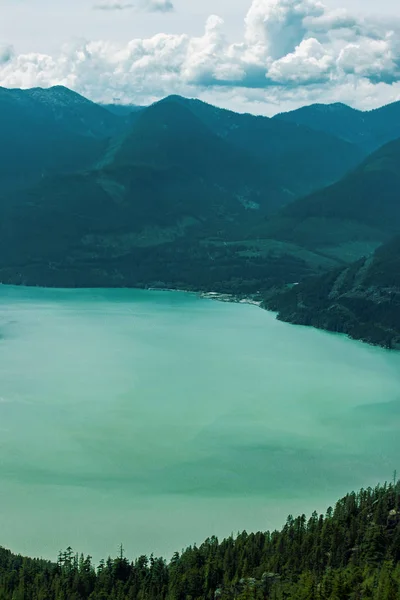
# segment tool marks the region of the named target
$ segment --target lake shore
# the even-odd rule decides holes
[[[172,288],[165,288],[149,287],[148,291],[178,292],[193,294],[201,298],[222,302],[244,304],[249,304],[263,308],[263,303],[259,295],[247,296],[220,292],[208,291],[201,291]]]
[[[201,298],[214,300],[216,301],[234,303],[256,305],[254,306],[262,307],[262,301],[254,298],[248,297],[237,296],[230,294],[214,292],[202,292],[198,294]]]

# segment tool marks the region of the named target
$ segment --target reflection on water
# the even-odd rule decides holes
[[[265,529],[281,525],[287,514],[323,509],[348,490],[390,479],[399,457],[400,383],[400,355],[354,342],[343,337],[276,322],[274,316],[255,307],[202,300],[191,294],[124,290],[42,290],[0,286],[0,518],[1,544],[22,552],[53,557],[59,549],[69,545],[98,557],[114,552],[121,541],[131,555],[153,551],[169,555],[175,550],[213,534],[226,535],[241,529]]]

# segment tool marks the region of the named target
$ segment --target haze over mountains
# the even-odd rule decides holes
[[[312,194],[291,203],[265,224],[262,235],[298,244],[311,250],[322,253],[347,262],[358,257],[371,252],[383,242],[389,239],[399,231],[400,217],[400,139],[387,144],[373,153],[359,166],[337,182]]]
[[[37,88],[26,90],[0,88],[0,129],[1,133],[0,148],[0,172],[1,190],[32,185],[46,175],[69,172],[90,167],[105,149],[104,140],[124,129],[127,122],[101,107],[66,88],[58,86],[50,89]]]
[[[386,143],[400,137],[400,102],[396,102],[377,109],[366,111],[361,111],[340,103],[327,105],[321,104],[315,104],[285,113],[277,114],[274,119],[311,127],[316,130],[332,134],[358,146],[367,152],[371,152]]]
[[[156,286],[228,292],[236,295],[270,293],[271,287],[298,282],[311,275],[346,269],[346,265],[368,256],[400,231],[400,102],[366,113],[339,104],[307,107],[269,119],[220,109],[199,101],[172,96],[147,108],[101,107],[62,87],[45,90],[0,90],[1,163],[0,172],[0,280],[4,283],[56,286]],[[385,344],[381,336],[359,336]],[[390,253],[382,253],[379,260],[386,264]],[[315,325],[312,318],[292,317]]]

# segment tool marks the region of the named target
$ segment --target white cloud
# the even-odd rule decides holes
[[[96,100],[109,101],[116,97],[126,102],[145,103],[172,93],[203,97],[233,106],[258,105],[266,100],[273,106],[280,104],[303,103],[315,100],[341,100],[360,105],[374,105],[400,97],[400,55],[399,28],[397,24],[357,17],[344,10],[331,10],[318,0],[253,0],[244,22],[243,38],[233,43],[226,38],[224,20],[214,15],[208,18],[203,35],[197,36],[160,33],[150,38],[136,39],[120,45],[106,41],[78,41],[63,47],[57,55],[13,53],[9,47],[0,46],[0,85],[12,87],[48,86],[55,84],[66,85]],[[167,11],[173,9],[170,0],[144,0],[134,8]],[[121,10],[131,4],[114,2],[114,10]]]
[[[392,44],[391,35],[387,39],[381,40],[371,40],[367,38],[362,38],[356,43],[349,44],[342,49],[337,60],[337,65],[346,74],[350,74],[360,78],[366,78],[373,82],[382,82],[390,84],[400,80],[400,54],[394,51],[394,45]]]
[[[272,82],[295,85],[306,85],[319,83],[323,83],[329,81],[334,65],[334,57],[323,46],[316,38],[309,38],[304,40],[296,47],[294,51],[273,62],[268,72],[268,76]]]
[[[246,17],[245,22],[246,29],[245,34],[248,45],[259,44],[264,47],[266,55],[275,60],[281,58],[295,49],[307,35],[307,28],[305,19],[311,17],[321,17],[324,13],[324,8],[322,4],[313,0],[254,0]]]

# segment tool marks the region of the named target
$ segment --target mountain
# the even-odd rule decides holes
[[[123,130],[126,125],[125,119],[112,114],[103,108],[62,86],[58,86],[47,89],[36,88],[25,90],[0,88],[0,128],[1,132],[0,149],[0,190],[32,185],[47,174],[71,172],[89,167],[99,158],[104,151],[107,139]]]
[[[327,509],[325,515],[315,512],[308,518],[304,514],[297,517],[289,515],[281,531],[249,533],[245,531],[219,541],[214,535],[202,543],[175,553],[170,561],[158,557],[142,555],[132,562],[124,556],[122,545],[118,556],[101,562],[96,568],[90,556],[75,554],[70,547],[59,555],[57,563],[39,559],[28,559],[0,547],[0,596],[2,600],[37,599],[58,600],[66,598],[77,600],[180,600],[188,599],[253,600],[273,599],[280,600],[397,600],[400,595],[400,487],[395,473],[393,483],[349,493]],[[387,427],[390,434],[394,434],[399,412],[398,401],[394,401],[395,421]]]
[[[266,307],[278,311],[279,319],[293,323],[312,326],[331,331],[345,333],[354,338],[389,348],[400,348],[400,237],[397,237],[375,251],[373,255],[341,268],[329,272],[321,276],[309,279],[279,294],[271,294],[266,302]]]
[[[240,148],[259,160],[267,161],[270,167],[285,183],[293,199],[325,186],[337,180],[362,161],[366,154],[362,149],[329,133],[314,130],[310,127],[248,114],[241,114],[213,106],[199,100],[183,98],[179,96],[171,96],[163,101],[179,103],[187,107],[212,131],[227,142]]]
[[[110,104],[101,104],[100,106],[112,113],[121,116],[126,116],[135,113],[139,112],[146,107],[135,105]]]
[[[83,140],[98,143],[97,152],[88,152],[73,173],[70,164],[42,177],[38,184],[9,193],[3,184],[0,194],[0,282],[70,286],[153,286],[218,291],[240,295],[266,291],[272,286],[301,281],[313,274],[319,274],[369,254],[397,232],[399,220],[399,170],[400,142],[393,142],[370,156],[358,167],[361,154],[355,145],[300,125],[218,109],[202,102],[173,96],[130,115],[121,130],[107,140],[97,138],[87,129]],[[300,198],[301,193],[325,181],[330,181],[343,172],[347,173],[340,181]],[[57,89],[55,106],[64,107],[70,93]],[[67,156],[76,158],[80,152],[72,153],[72,141]],[[69,128],[76,134],[79,118]],[[73,102],[80,104],[80,97],[72,94]]]
[[[173,169],[183,169],[193,177],[193,187],[196,187],[197,178],[212,182],[222,190],[228,191],[235,205],[240,203],[248,210],[256,211],[261,214],[270,213],[274,209],[291,200],[291,194],[283,186],[283,182],[266,161],[259,160],[214,133],[185,106],[172,101],[164,101],[150,107],[138,115],[133,126],[125,136],[113,143],[100,166],[125,167],[131,165],[146,165],[154,168]],[[201,202],[201,210],[205,210],[211,204],[204,197]],[[221,211],[223,207],[214,205],[213,210]]]
[[[112,114],[105,108],[93,102],[63,86],[56,86],[48,88],[14,89],[0,88],[0,108],[4,126],[6,122],[6,117],[13,121],[14,126],[18,118],[29,120],[37,119],[59,127],[79,135],[84,135],[99,138],[105,138],[113,135],[124,127],[124,121]]]
[[[4,282],[68,286],[153,285],[162,282],[175,287],[192,286],[201,289],[221,280],[243,277],[243,265],[249,265],[248,277],[253,279],[252,257],[238,256],[238,249],[228,243],[231,238],[244,232],[262,216],[267,214],[286,200],[287,195],[269,168],[214,134],[187,108],[175,103],[163,102],[143,111],[128,133],[116,138],[109,147],[98,168],[70,175],[45,178],[38,186],[3,197],[0,207],[0,279]],[[261,265],[255,265],[257,271],[266,269]]]
[[[316,271],[329,269],[336,260],[314,254],[294,244],[252,239],[249,235],[259,223],[292,199],[299,187],[295,176],[290,170],[278,169],[272,160],[258,157],[211,129],[183,102],[172,99],[156,104],[140,112],[129,129],[111,140],[95,168],[64,176],[46,177],[37,187],[4,196],[0,204],[0,280],[4,282],[64,286],[156,286],[214,290],[238,293],[253,293],[274,284],[302,278]]]
[[[400,139],[386,145],[371,155],[356,169],[335,184],[296,201],[284,208],[271,220],[259,225],[257,235],[297,244],[315,252],[320,253],[340,261],[350,262],[370,253],[381,244],[400,231]]]
[[[400,137],[400,102],[395,102],[380,108],[368,111],[360,111],[341,103],[327,104],[315,104],[277,115],[273,119],[310,127],[317,131],[325,132],[357,145],[364,151],[370,153],[385,144]]]

